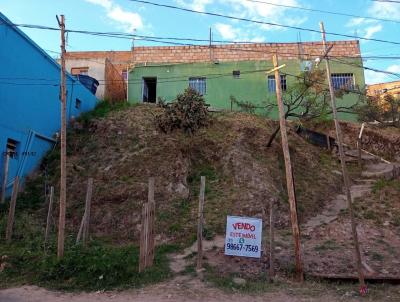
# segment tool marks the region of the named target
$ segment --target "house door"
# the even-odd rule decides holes
[[[153,77],[150,78],[148,77],[142,79],[142,100],[143,102],[156,103],[157,95],[157,78]]]

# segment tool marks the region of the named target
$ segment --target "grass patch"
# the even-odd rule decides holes
[[[318,245],[314,248],[316,251],[320,251],[333,250],[340,248],[335,240],[327,240],[322,243],[323,244]]]
[[[86,127],[92,119],[106,117],[109,113],[113,111],[117,111],[125,109],[133,105],[125,101],[118,102],[114,103],[111,103],[107,101],[100,101],[92,111],[86,112],[81,115],[78,119],[78,121],[82,123]]]

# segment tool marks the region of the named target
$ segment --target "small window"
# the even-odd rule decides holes
[[[204,95],[205,95],[207,90],[206,87],[206,78],[203,77],[199,78],[192,77],[190,78],[189,79],[189,87],[190,87],[197,91],[199,94]]]
[[[121,75],[124,80],[127,81],[128,79],[128,75],[127,71],[122,71]]]
[[[240,70],[234,70],[232,74],[233,74],[233,78],[235,79],[239,79],[240,77]]]
[[[335,90],[341,90],[339,89],[350,90],[354,90],[355,83],[354,82],[354,77],[352,73],[337,73],[331,75],[332,80],[332,84]]]
[[[71,69],[71,74],[74,75],[88,75],[88,73],[89,67],[74,67],[72,68]]]
[[[7,156],[8,154],[10,158],[17,158],[18,153],[17,151],[19,142],[9,138],[10,139],[7,139],[6,152]]]
[[[80,109],[81,107],[81,102],[82,104],[81,100],[77,99],[75,101],[75,107],[76,109]]]
[[[269,77],[268,75],[268,91],[271,92],[276,92],[276,88],[275,77],[274,75],[270,75]],[[282,91],[286,91],[287,89],[286,75],[280,75],[281,85],[281,87]]]

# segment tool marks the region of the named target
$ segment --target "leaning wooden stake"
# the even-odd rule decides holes
[[[363,293],[365,289],[365,284],[364,275],[362,269],[362,263],[357,231],[357,227],[353,212],[353,206],[351,194],[350,189],[350,183],[347,171],[345,160],[345,156],[343,146],[343,139],[340,125],[337,114],[336,100],[333,86],[331,78],[331,74],[329,60],[327,56],[328,50],[327,46],[326,41],[325,31],[323,22],[321,22],[320,27],[322,35],[323,48],[326,64],[326,69],[329,88],[330,92],[332,111],[335,124],[337,138],[342,171],[344,182],[345,191],[347,199],[349,210],[354,248],[356,263],[360,285],[361,289],[359,290]]]
[[[17,198],[19,187],[19,177],[17,176],[14,181],[13,189],[12,194],[10,205],[8,218],[6,232],[6,240],[8,243],[11,242],[12,235],[13,231],[14,218],[15,214],[15,210]]]
[[[4,169],[2,186],[1,199],[1,203],[4,203],[5,201],[6,191],[8,178],[9,162],[10,156],[8,152],[7,151],[4,157]]]
[[[153,266],[154,256],[154,250],[155,246],[154,237],[155,210],[154,191],[154,178],[150,178],[149,181],[148,202],[143,205],[142,214],[142,223],[141,230],[140,247],[139,272],[143,272],[147,267]]]
[[[204,210],[205,188],[205,180],[206,180],[205,176],[201,176],[200,192],[199,197],[198,219],[197,238],[197,253],[198,251],[197,260],[197,270],[201,270],[202,268],[203,252],[203,242],[202,244],[203,236],[203,214]]]
[[[49,202],[47,218],[45,234],[44,245],[46,246],[50,232],[51,224],[51,219],[52,211],[54,196],[54,188],[52,185],[50,189]]]
[[[269,278],[271,282],[273,281],[275,273],[274,272],[274,203],[274,199],[270,199],[270,217],[269,222],[270,226],[269,231],[270,247],[269,268]]]
[[[279,110],[280,126],[282,145],[285,163],[286,179],[287,183],[287,187],[290,209],[290,213],[292,228],[294,243],[295,247],[296,269],[297,280],[301,282],[304,280],[303,270],[303,266],[301,256],[300,231],[298,222],[296,200],[293,175],[290,155],[287,134],[286,126],[285,111],[282,99],[281,84],[280,75],[278,67],[278,60],[277,55],[273,55],[273,62],[275,70],[275,75],[276,89],[277,101]]]
[[[93,178],[89,178],[88,181],[86,197],[85,204],[85,221],[82,239],[84,246],[87,242],[89,238],[90,219],[91,203],[93,188]]]
[[[358,155],[357,153],[358,161],[358,166],[360,170],[360,173],[362,173],[362,140],[362,136],[365,125],[365,123],[362,123],[362,124],[359,135],[357,139],[357,147]]]
[[[82,236],[82,241],[85,246],[89,236],[90,213],[91,202],[93,187],[93,178],[89,178],[88,180],[86,197],[85,202],[85,210],[81,222],[76,241],[78,244]]]

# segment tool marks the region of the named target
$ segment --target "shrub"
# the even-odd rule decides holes
[[[163,114],[156,116],[156,124],[163,132],[167,133],[177,129],[182,129],[185,133],[192,134],[201,128],[207,126],[209,121],[208,106],[205,102],[203,97],[198,92],[191,88],[187,88],[183,94],[179,94],[174,102],[169,103],[159,100],[160,106],[164,108]]]

